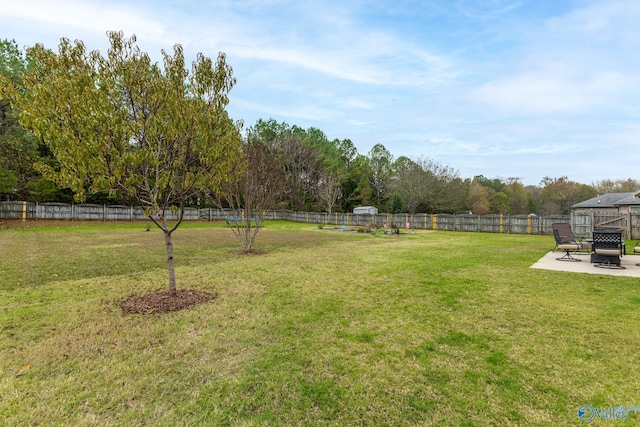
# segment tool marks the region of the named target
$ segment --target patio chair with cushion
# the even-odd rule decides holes
[[[621,256],[625,253],[624,248],[624,243],[621,232],[607,232],[593,231],[593,241],[592,245],[593,251],[591,257],[591,262],[595,263],[595,267],[612,268],[613,265],[617,268],[626,268],[621,265]]]
[[[554,237],[557,230],[560,239],[556,238],[556,248],[553,250],[562,249],[557,246],[560,244],[564,244],[579,245],[579,251],[584,251],[591,252],[591,245],[589,242],[577,239],[575,239],[571,230],[571,227],[569,223],[553,223],[552,228],[554,231]]]
[[[640,254],[640,240],[637,240],[633,248],[633,255]],[[640,263],[637,263],[634,265],[639,266],[640,266]]]
[[[553,229],[554,237],[556,241],[556,247],[553,249],[564,250],[565,254],[561,257],[555,259],[561,261],[568,261],[578,262],[583,261],[574,257],[571,254],[572,250],[574,252],[581,250],[581,246],[575,242],[566,242],[559,233],[557,229]]]

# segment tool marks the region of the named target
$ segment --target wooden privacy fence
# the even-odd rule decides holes
[[[110,205],[82,204],[50,203],[37,203],[8,201],[6,202],[0,202],[0,219],[47,220],[88,220],[111,221],[143,221],[148,219],[141,207]],[[185,212],[184,220],[199,220],[198,209],[194,208],[188,208]],[[177,215],[167,211],[167,218],[171,220],[177,219]]]
[[[608,222],[602,215],[582,214],[545,216],[527,215],[462,215],[440,214],[366,214],[281,211],[269,210],[265,216],[265,220],[283,220],[337,227],[394,227],[406,229],[441,230],[517,234],[552,234],[552,224],[557,221],[570,223],[577,237],[591,237],[592,224]],[[84,220],[107,221],[143,221],[147,219],[141,207],[87,204],[41,203],[7,201],[0,203],[0,219],[29,220]],[[233,216],[231,209],[201,208],[186,208],[184,218],[188,221],[218,221]],[[640,238],[640,213],[628,214],[627,239]],[[167,216],[169,220],[176,220],[178,215],[168,212]]]

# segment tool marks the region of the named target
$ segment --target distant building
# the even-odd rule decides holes
[[[606,193],[571,206],[572,216],[588,215],[591,219],[589,222],[591,231],[598,229],[616,229],[622,232],[625,239],[637,235],[638,226],[634,222],[634,220],[640,212],[640,191],[635,192],[615,193]]]
[[[353,213],[356,214],[376,214],[378,213],[378,209],[376,207],[372,206],[360,206],[362,207],[358,207],[354,208]]]
[[[584,201],[573,205],[571,208],[574,213],[594,212],[603,213],[614,213],[621,214],[636,213],[640,212],[640,191],[635,192],[613,193],[607,193]]]

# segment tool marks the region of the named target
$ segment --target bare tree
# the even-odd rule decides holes
[[[233,217],[228,220],[231,230],[241,243],[243,252],[248,253],[252,251],[257,233],[262,229],[266,210],[272,207],[282,193],[283,179],[283,172],[274,150],[258,139],[250,139],[243,144],[244,157],[234,164],[233,171],[221,187],[224,199],[233,212]]]
[[[317,190],[319,200],[324,204],[326,211],[330,214],[337,201],[342,194],[341,181],[337,172],[325,171],[321,175]]]

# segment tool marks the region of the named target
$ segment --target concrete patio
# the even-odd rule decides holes
[[[626,255],[621,257],[621,264],[625,269],[613,268],[599,268],[590,262],[590,254],[585,252],[571,253],[574,257],[581,260],[581,262],[559,261],[555,258],[559,258],[564,255],[564,251],[550,251],[531,266],[531,268],[559,271],[593,274],[599,274],[619,276],[636,277],[640,278],[640,266],[636,265],[640,262],[640,256],[634,255]]]

